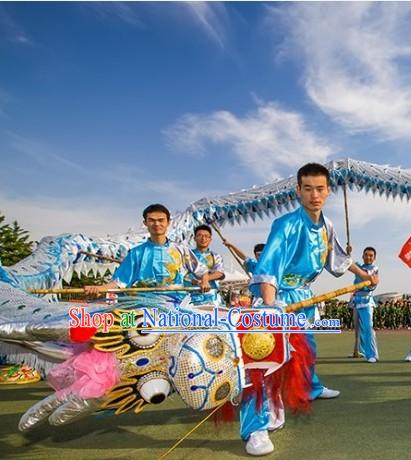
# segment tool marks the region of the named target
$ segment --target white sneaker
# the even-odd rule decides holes
[[[285,424],[286,423],[283,423],[279,425],[273,424],[269,424],[267,428],[269,432],[276,432],[284,428]]]
[[[366,361],[369,363],[376,363],[377,361],[377,359],[373,357],[370,358]]]
[[[280,409],[277,417],[274,412],[270,410],[269,417],[268,426],[267,428],[269,432],[273,432],[281,430],[285,425],[284,409]]]
[[[246,452],[250,455],[255,456],[259,456],[266,455],[274,451],[274,447],[270,439],[266,430],[262,431],[258,431],[251,433],[250,437],[247,442],[245,448]]]
[[[405,357],[405,361],[410,362],[411,362],[411,352]]]
[[[340,395],[340,391],[336,390],[329,389],[325,387],[324,386],[322,393],[316,398],[319,399],[331,399],[336,398]]]

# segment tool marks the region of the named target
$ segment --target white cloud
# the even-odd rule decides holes
[[[292,170],[308,161],[325,162],[332,152],[332,147],[310,130],[300,114],[282,109],[278,104],[270,103],[260,103],[256,110],[242,117],[237,116],[229,111],[218,111],[208,114],[187,114],[183,116],[172,126],[164,132],[173,146],[191,154],[203,154],[207,142],[229,145],[239,161],[256,175],[263,179],[271,179],[285,172],[287,174]]]
[[[223,50],[226,46],[226,41],[225,24],[227,20],[227,15],[223,4],[217,2],[213,3],[205,2],[183,2],[182,4],[190,13],[212,41],[218,45]]]
[[[157,4],[153,2],[144,2],[138,3],[117,1],[115,2],[99,2],[91,3],[85,7],[91,10],[104,20],[110,20],[114,19],[122,21],[130,25],[145,28],[148,26],[143,21],[143,16],[149,24],[150,17],[158,16],[167,18],[167,20],[175,20],[181,17],[181,8],[185,9],[184,19],[186,22],[186,15],[193,19],[196,25],[210,40],[222,50],[226,50],[228,38],[227,37],[227,31],[229,28],[229,18],[224,5],[222,2],[204,2],[198,1],[192,2],[188,1],[180,2],[176,6],[171,1],[170,4]]]
[[[74,188],[71,197],[61,196],[54,189],[55,185],[50,185],[48,196],[39,193],[33,184],[32,192],[17,196],[0,189],[0,212],[5,215],[7,222],[17,220],[21,227],[29,231],[32,240],[38,240],[47,235],[57,235],[63,233],[83,233],[89,236],[102,236],[110,234],[127,232],[129,228],[139,229],[142,224],[142,210],[151,203],[160,202],[167,206],[172,214],[187,208],[191,202],[206,196],[217,195],[223,193],[217,189],[199,190],[195,184],[171,179],[150,178],[132,167],[125,169],[114,165],[107,170],[93,171],[93,180],[97,185],[90,184],[89,194],[74,194]]]
[[[411,7],[409,3],[376,2],[308,3],[294,3],[282,9],[270,7],[269,11],[272,19],[280,17],[286,25],[287,37],[280,52],[281,56],[298,51],[303,55],[305,70],[303,80],[309,97],[321,110],[351,132],[371,131],[384,138],[411,137],[411,82],[409,76],[409,66],[411,30],[409,26]]]
[[[122,200],[111,199],[103,193],[98,197],[95,192],[89,196],[82,195],[70,198],[33,196],[15,197],[0,191],[0,212],[6,216],[7,222],[17,220],[21,227],[29,231],[32,239],[38,240],[47,235],[55,235],[63,233],[83,233],[90,236],[102,236],[115,233],[126,233],[130,227],[139,228],[142,224],[142,210],[152,202],[160,202],[165,204],[174,215],[178,208],[182,211],[189,206],[190,202],[203,197],[197,189],[188,187],[172,181],[137,181],[131,182],[126,178],[122,185],[127,188],[127,193],[135,194],[135,201],[122,204]],[[131,184],[133,188],[127,187],[127,183]]]
[[[407,221],[411,231],[411,202],[407,202],[405,198],[402,202],[399,198],[394,199],[391,197],[387,199],[384,195],[361,192],[353,191],[348,191],[347,198],[350,226],[356,229],[363,229],[382,220],[391,224],[395,221],[403,227],[407,227]],[[338,217],[343,211],[343,195],[341,190],[337,195],[331,197],[327,207],[330,213]]]
[[[17,219],[20,226],[29,231],[31,240],[38,240],[47,235],[56,235],[64,233],[83,233],[89,236],[103,236],[114,233],[123,233],[136,224],[136,211],[118,206],[107,206],[103,203],[99,206],[94,203],[84,199],[78,200],[67,198],[62,199],[44,198],[12,198],[0,193],[0,210],[6,217],[8,223]]]

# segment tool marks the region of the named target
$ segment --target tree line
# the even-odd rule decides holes
[[[6,218],[0,211],[0,260],[3,266],[12,266],[32,253],[34,242],[30,240],[30,236],[28,231],[21,228],[17,221],[14,221],[10,224],[6,223]]]

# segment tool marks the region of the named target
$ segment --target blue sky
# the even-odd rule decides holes
[[[356,159],[411,168],[411,72],[411,6],[407,3],[184,3],[20,3],[0,4],[0,158],[0,210],[11,220],[16,219],[38,239],[45,235],[80,231],[94,236],[120,232],[141,224],[141,210],[150,202],[161,201],[174,212],[185,209],[192,200],[234,191],[293,174],[303,163],[349,157]],[[380,291],[411,290],[410,272],[395,256],[411,232],[411,205],[352,193],[350,203],[354,249],[357,259],[364,245],[372,244],[378,247],[384,276]],[[268,235],[269,219],[253,225],[225,230],[228,236],[247,251]],[[327,208],[345,242],[341,196],[333,196]],[[322,278],[318,290],[352,281],[347,274],[345,281]]]

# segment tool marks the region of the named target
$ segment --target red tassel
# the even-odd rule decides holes
[[[231,402],[227,402],[214,414],[213,418],[216,425],[220,423],[230,423],[236,420],[237,416],[237,406],[234,406]]]
[[[264,375],[266,371],[265,369],[248,369],[247,373],[251,386],[244,389],[242,396],[243,400],[247,400],[251,397],[256,397],[256,405],[257,409],[261,408],[263,400],[264,388]]]
[[[311,407],[311,398],[310,400],[312,370],[315,360],[314,355],[305,334],[291,333],[289,337],[290,345],[295,349],[292,353],[291,359],[284,367],[283,371],[282,392],[284,405],[295,413],[299,412],[308,413]]]

